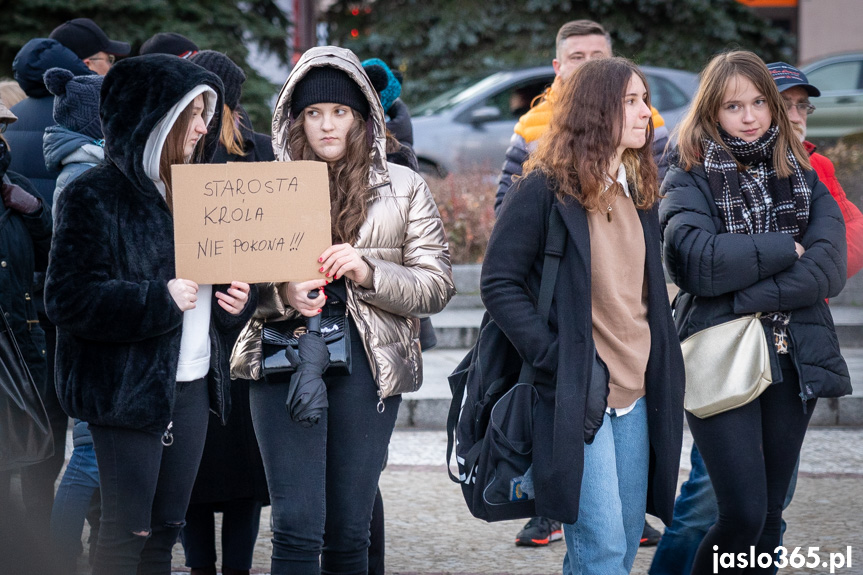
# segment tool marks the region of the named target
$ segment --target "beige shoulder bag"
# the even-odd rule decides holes
[[[773,382],[768,343],[758,314],[743,317],[702,330],[684,340],[681,345],[685,366],[686,381],[684,406],[687,411],[702,419],[742,406],[754,400]]]

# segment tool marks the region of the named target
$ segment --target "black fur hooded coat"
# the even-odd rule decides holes
[[[55,386],[66,413],[93,424],[161,432],[167,427],[173,410],[183,317],[168,291],[167,282],[175,276],[175,266],[172,216],[164,199],[145,171],[143,161],[145,145],[154,127],[181,98],[198,85],[207,85],[218,93],[217,110],[222,107],[222,85],[217,76],[192,63],[172,56],[152,55],[125,60],[115,65],[105,79],[101,93],[101,117],[106,143],[106,162],[86,172],[69,186],[60,199],[45,291],[46,311],[58,328]],[[211,365],[209,376],[211,408],[225,421],[229,408],[229,353],[237,335],[255,309],[255,288],[245,309],[238,317],[229,314],[213,301],[210,327]],[[218,132],[220,127],[217,121],[207,127]],[[214,286],[214,292],[226,287]]]

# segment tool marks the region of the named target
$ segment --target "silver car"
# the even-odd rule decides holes
[[[554,81],[554,72],[551,66],[498,72],[464,89],[453,89],[413,109],[414,148],[418,158],[421,173],[443,177],[447,174],[476,170],[481,173],[496,174],[501,168],[509,141],[518,118],[529,109],[531,100]],[[653,105],[659,110],[670,129],[676,124],[684,112],[696,90],[698,83],[697,75],[684,71],[643,66],[643,70],[650,85]]]
[[[863,131],[863,53],[852,53],[826,58],[812,63],[802,68],[810,83],[821,91],[821,97],[811,99],[817,110],[807,121],[807,136],[818,138],[832,138]]]

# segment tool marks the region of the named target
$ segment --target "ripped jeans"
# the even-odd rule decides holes
[[[172,549],[185,522],[185,515],[203,451],[208,423],[209,400],[206,379],[178,383],[172,421],[173,444],[169,447],[162,446],[162,434],[125,428],[90,425],[101,481],[102,515],[93,575],[170,575],[171,569]]]

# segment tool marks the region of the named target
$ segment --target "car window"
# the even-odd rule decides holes
[[[818,87],[823,92],[856,90],[860,88],[861,65],[861,61],[851,61],[849,62],[840,62],[823,66],[812,71],[807,74],[808,79],[811,84]]]
[[[659,112],[678,108],[686,105],[690,100],[683,91],[666,78],[655,75],[647,75],[648,82],[651,90],[651,103]]]
[[[512,72],[499,72],[488,77],[466,88],[455,88],[445,92],[426,103],[419,105],[416,109],[412,111],[412,116],[420,116],[437,114],[448,110],[462,102],[467,100],[482,92],[491,86],[506,82],[512,76]]]
[[[496,107],[500,112],[500,119],[516,120],[530,109],[532,100],[544,91],[546,87],[552,83],[554,77],[530,80],[511,86],[479,103],[476,107]]]

